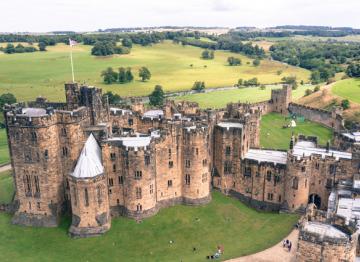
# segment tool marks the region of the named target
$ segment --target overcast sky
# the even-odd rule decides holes
[[[57,30],[90,31],[100,29],[122,27],[149,26],[173,25],[180,26],[224,26],[228,27],[245,26],[251,26],[264,27],[289,24],[296,25],[311,25],[348,26],[360,28],[360,0],[124,0],[11,0],[1,2],[0,31],[5,32],[25,31],[40,32]]]

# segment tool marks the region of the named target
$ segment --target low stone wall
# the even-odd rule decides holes
[[[145,218],[150,217],[158,213],[160,209],[165,208],[172,206],[181,204],[186,205],[190,205],[192,206],[208,204],[211,200],[211,194],[209,194],[209,195],[203,198],[197,199],[191,199],[183,197],[171,198],[173,199],[159,201],[154,208],[149,209],[141,212],[133,211],[128,210],[127,208],[121,205],[117,206],[110,207],[111,215],[112,216],[114,217],[123,216],[136,219],[136,220],[140,220]]]
[[[263,211],[279,211],[282,205],[273,203],[268,202],[255,200],[248,197],[242,194],[231,189],[228,193],[229,193],[229,195],[237,199],[255,209]]]

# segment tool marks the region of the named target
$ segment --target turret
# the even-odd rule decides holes
[[[77,164],[74,170],[69,176],[69,182],[71,199],[72,213],[72,223],[69,232],[72,237],[88,237],[102,234],[109,230],[111,225],[111,220],[109,208],[108,189],[106,177],[102,163],[101,148],[93,135],[90,135],[86,142],[78,160]]]

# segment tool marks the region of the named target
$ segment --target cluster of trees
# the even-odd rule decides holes
[[[199,92],[205,89],[205,82],[201,81],[195,81],[193,85],[192,90],[198,91]]]
[[[14,45],[9,43],[6,47],[2,48],[3,47],[0,47],[0,51],[1,51],[7,54],[20,53],[25,53],[34,52],[38,50],[35,47],[31,46],[26,46],[26,47],[21,44],[19,44],[15,46]]]
[[[149,96],[149,99],[150,105],[155,106],[162,106],[164,101],[164,92],[161,85],[156,85],[153,91]]]
[[[236,66],[241,65],[242,61],[241,63],[241,59],[231,56],[232,57],[228,57],[227,61],[230,66]]]
[[[117,105],[122,103],[123,101],[121,97],[117,94],[115,94],[110,91],[107,92],[103,94],[103,99],[106,99],[107,98],[110,105]]]
[[[293,90],[297,89],[298,85],[297,78],[296,76],[289,76],[287,77],[283,77],[282,80],[284,84],[287,84],[291,86]]]
[[[253,78],[252,78],[248,80],[239,79],[237,85],[238,87],[245,86],[245,87],[252,86],[258,86],[261,84],[257,81],[259,80],[255,77]]]
[[[347,67],[346,72],[346,74],[350,77],[360,77],[360,64],[358,63],[352,63]]]
[[[201,54],[201,58],[204,59],[214,59],[214,51],[212,50],[204,50]]]
[[[308,69],[312,71],[311,80],[314,83],[326,82],[335,75],[335,73],[343,71],[342,65],[351,61],[360,59],[360,49],[358,44],[332,43],[328,42],[292,41],[282,41],[273,45],[270,49],[272,58],[275,60],[281,61],[293,65]]]
[[[112,67],[108,67],[106,70],[102,71],[101,75],[103,78],[104,83],[108,84],[112,84],[117,82],[122,84],[130,82],[134,80],[134,76],[133,75],[130,67],[126,68],[122,67],[120,67],[116,73]],[[151,78],[151,74],[148,68],[142,66],[139,70],[139,76],[143,82],[144,81],[148,80]]]
[[[95,43],[91,51],[91,54],[95,56],[107,56],[115,54],[129,54],[130,52],[130,48],[125,46],[118,46],[117,47],[116,42],[108,41],[99,41]]]
[[[11,93],[5,93],[1,95],[0,96],[0,113],[2,113],[5,104],[12,104],[17,102],[17,100],[15,96]],[[2,122],[0,122],[0,127],[2,128],[4,127],[4,123]]]

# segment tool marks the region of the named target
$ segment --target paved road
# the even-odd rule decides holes
[[[2,172],[7,171],[11,169],[11,164],[7,164],[9,165],[1,166],[0,168],[0,172]]]
[[[282,241],[276,245],[263,251],[248,256],[232,259],[225,262],[245,262],[249,261],[254,262],[291,262],[295,261],[296,252],[298,239],[298,235],[299,231],[295,228],[289,235],[286,239],[289,239],[292,243],[292,248],[291,252],[288,252],[286,248],[285,250],[282,245]]]

